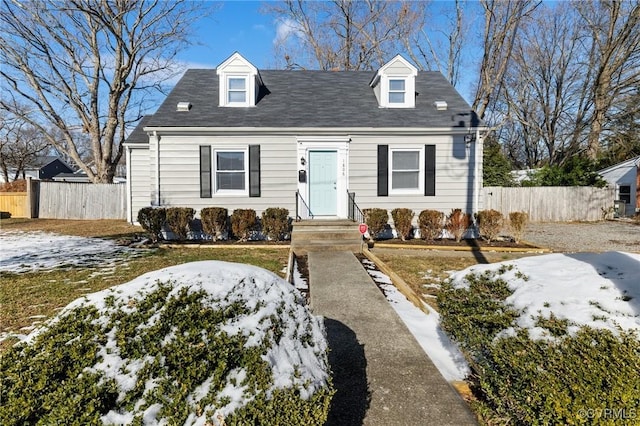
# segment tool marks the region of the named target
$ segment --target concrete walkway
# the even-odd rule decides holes
[[[311,308],[315,314],[324,316],[330,348],[329,360],[334,374],[334,384],[337,390],[331,408],[327,425],[336,426],[363,425],[477,425],[475,418],[466,404],[454,389],[441,375],[371,279],[352,252],[308,252]]]

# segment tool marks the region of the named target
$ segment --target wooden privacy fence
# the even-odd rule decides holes
[[[595,221],[604,219],[606,213],[610,213],[615,197],[615,188],[577,187],[484,187],[483,192],[483,209],[493,209],[499,211],[507,217],[510,212],[523,211],[529,213],[529,220],[533,222]]]
[[[100,184],[57,182],[47,182],[41,181],[39,187],[39,218],[70,219],[126,219],[126,184]]]
[[[0,212],[5,212],[10,213],[11,217],[26,218],[31,217],[30,212],[30,206],[27,192],[0,192]]]

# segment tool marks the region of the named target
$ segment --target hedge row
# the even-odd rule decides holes
[[[260,231],[271,240],[282,241],[290,235],[292,220],[288,217],[289,211],[284,208],[268,208],[263,212],[260,221],[254,209],[235,209],[230,217],[227,209],[220,207],[209,207],[202,209],[200,213],[203,232],[211,237],[214,241],[230,236],[242,241],[250,239],[252,235]],[[138,221],[144,230],[148,232],[154,242],[163,239],[163,229],[169,229],[178,240],[186,240],[193,227],[195,209],[187,207],[172,207],[168,208],[156,207],[146,207],[139,210],[138,215]]]
[[[568,322],[553,316],[549,318],[538,316],[538,326],[547,329],[553,339],[531,340],[527,330],[515,327],[515,320],[520,313],[504,302],[512,293],[506,282],[500,275],[507,270],[467,275],[468,288],[455,288],[449,283],[444,284],[438,296],[442,327],[460,346],[471,366],[473,386],[479,399],[475,404],[487,424],[540,425],[565,424],[589,424],[594,425],[637,424],[640,414],[637,409],[640,403],[640,337],[638,333],[622,331],[617,335],[608,330],[590,328],[582,325],[576,333],[568,334]],[[500,332],[510,327],[517,328],[514,335],[504,335]]]
[[[445,229],[456,241],[460,241],[465,233],[474,223],[471,215],[459,209],[454,209],[445,217],[443,212],[435,210],[422,210],[418,216],[418,227],[421,239],[426,240],[436,240]],[[495,210],[484,210],[475,214],[475,223],[481,236],[489,241],[494,240],[501,233],[506,221],[502,214]],[[414,229],[412,225],[414,214],[413,210],[405,208],[397,208],[390,211],[393,223],[398,235],[403,241],[409,239],[413,234]],[[389,215],[386,209],[375,208],[363,209],[365,221],[368,226],[371,237],[376,240],[379,235],[387,227]],[[509,216],[509,227],[516,242],[521,240],[528,221],[528,215],[524,212],[511,212]]]

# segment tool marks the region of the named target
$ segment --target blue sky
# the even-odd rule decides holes
[[[263,1],[230,0],[232,1],[214,1],[210,3],[215,9],[211,15],[199,21],[195,24],[192,40],[195,45],[185,50],[178,55],[178,60],[184,63],[184,68],[214,68],[236,51],[240,53],[259,69],[270,69],[279,68],[274,55],[274,43],[279,31],[283,31],[274,17],[260,12]],[[458,88],[463,96],[469,101],[475,80],[469,76],[462,76],[462,81]],[[432,15],[433,22],[442,22],[440,13],[442,9],[452,6],[446,1],[437,1],[432,3],[434,16]],[[472,28],[477,27],[479,22],[470,21]],[[474,49],[466,49],[467,55],[474,54]],[[474,2],[470,2],[465,7],[475,7]],[[476,21],[481,15],[477,14]],[[284,62],[280,60],[280,65]]]
[[[275,68],[273,43],[277,33],[277,26],[274,18],[260,13],[261,1],[237,1],[215,2],[218,7],[211,16],[199,21],[195,30],[193,41],[198,44],[181,53],[177,58],[187,63],[189,68],[205,67],[210,68],[216,67],[235,51],[239,52],[257,67],[263,69]]]

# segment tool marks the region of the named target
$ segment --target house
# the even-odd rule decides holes
[[[640,211],[640,155],[599,171],[597,172],[602,178],[608,182],[609,186],[616,189],[616,199],[611,201],[619,200],[618,207],[618,213],[622,216],[631,216]]]
[[[56,156],[44,156],[36,158],[32,166],[25,168],[24,173],[19,176],[21,179],[23,174],[25,178],[30,177],[37,180],[50,180],[62,173],[72,173],[73,169],[62,160]],[[15,174],[15,169],[9,171],[10,180]],[[0,173],[0,179],[4,180],[4,179]]]
[[[350,214],[349,193],[361,209],[376,207],[391,210],[398,207],[412,208],[416,214],[425,209],[436,209],[447,213],[455,207],[473,213],[480,208],[483,127],[470,107],[440,73],[420,71],[399,54],[375,72],[356,71],[259,70],[239,53],[234,53],[215,69],[192,69],[187,71],[154,114],[142,119],[125,143],[128,174],[128,220],[136,223],[138,210],[146,206],[189,206],[198,210],[211,206],[224,206],[231,212],[238,208],[252,208],[259,214],[268,207],[283,207],[301,218],[348,218]]]

